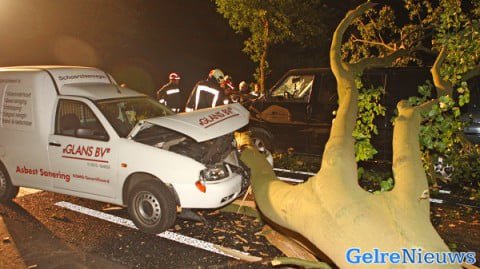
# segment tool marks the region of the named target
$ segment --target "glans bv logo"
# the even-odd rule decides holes
[[[199,119],[199,123],[200,125],[205,127],[205,128],[216,123],[222,120],[229,118],[233,116],[237,116],[240,114],[234,114],[233,108],[229,107],[228,108],[217,111],[213,113]]]
[[[67,146],[63,148],[63,154],[70,155],[80,156],[91,157],[98,157],[103,158],[106,154],[110,153],[110,148],[97,147],[80,145],[68,144]]]

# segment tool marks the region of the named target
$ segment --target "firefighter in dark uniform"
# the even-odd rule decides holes
[[[177,73],[171,73],[169,76],[169,82],[160,88],[157,92],[157,100],[161,103],[167,106],[172,109],[175,113],[181,112],[182,108],[181,101],[181,92],[179,87],[180,77]]]
[[[210,108],[225,104],[228,104],[228,99],[226,98],[224,90],[221,85],[224,81],[224,73],[219,69],[214,69],[209,72],[208,78],[206,80],[200,81],[196,84],[189,97],[187,101],[186,108],[186,112],[194,111],[195,110],[205,108]]]

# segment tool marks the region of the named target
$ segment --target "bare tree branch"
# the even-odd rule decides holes
[[[372,41],[356,38],[358,37],[353,36],[352,41],[352,42],[359,43],[369,44],[374,46],[378,46],[386,48],[388,50],[393,51],[397,50],[395,48],[384,43],[377,41]]]

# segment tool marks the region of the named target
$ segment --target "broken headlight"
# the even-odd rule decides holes
[[[211,166],[204,169],[200,172],[200,178],[206,181],[215,181],[223,179],[229,176],[229,169],[223,164],[216,164],[218,165]]]

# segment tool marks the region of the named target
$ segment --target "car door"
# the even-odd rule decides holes
[[[379,152],[374,158],[378,160],[384,160],[391,161],[393,153],[392,143],[393,135],[393,129],[392,118],[396,117],[396,108],[398,103],[402,100],[408,100],[410,97],[415,96],[419,97],[418,87],[425,84],[427,80],[432,81],[431,75],[428,68],[390,68],[386,74],[386,79],[384,77],[380,78],[386,80],[385,84],[385,93],[383,103],[386,108],[385,117],[381,117],[377,123],[379,134],[372,138],[372,144],[377,150]]]
[[[56,112],[54,131],[49,137],[48,152],[50,167],[50,176],[53,180],[53,185],[56,190],[60,192],[74,192],[97,195],[107,197],[113,197],[113,187],[116,178],[117,156],[115,148],[112,143],[107,132],[95,113],[100,113],[91,102],[87,103],[80,99],[59,99]]]
[[[264,104],[264,109],[258,115],[259,118],[269,125],[270,129],[274,131],[276,142],[281,148],[286,147],[292,147],[296,150],[303,152],[306,150],[306,139],[304,139],[305,131],[308,129],[307,114],[308,105],[310,101],[310,97],[314,82],[314,74],[292,74],[286,76],[281,82],[277,84],[269,94]]]
[[[325,145],[328,140],[333,118],[334,120],[334,111],[336,111],[338,107],[338,101],[337,86],[335,78],[330,70],[320,73],[319,73],[315,86],[310,105],[308,109],[308,121],[311,127],[309,130],[308,141],[308,153],[322,156]]]

